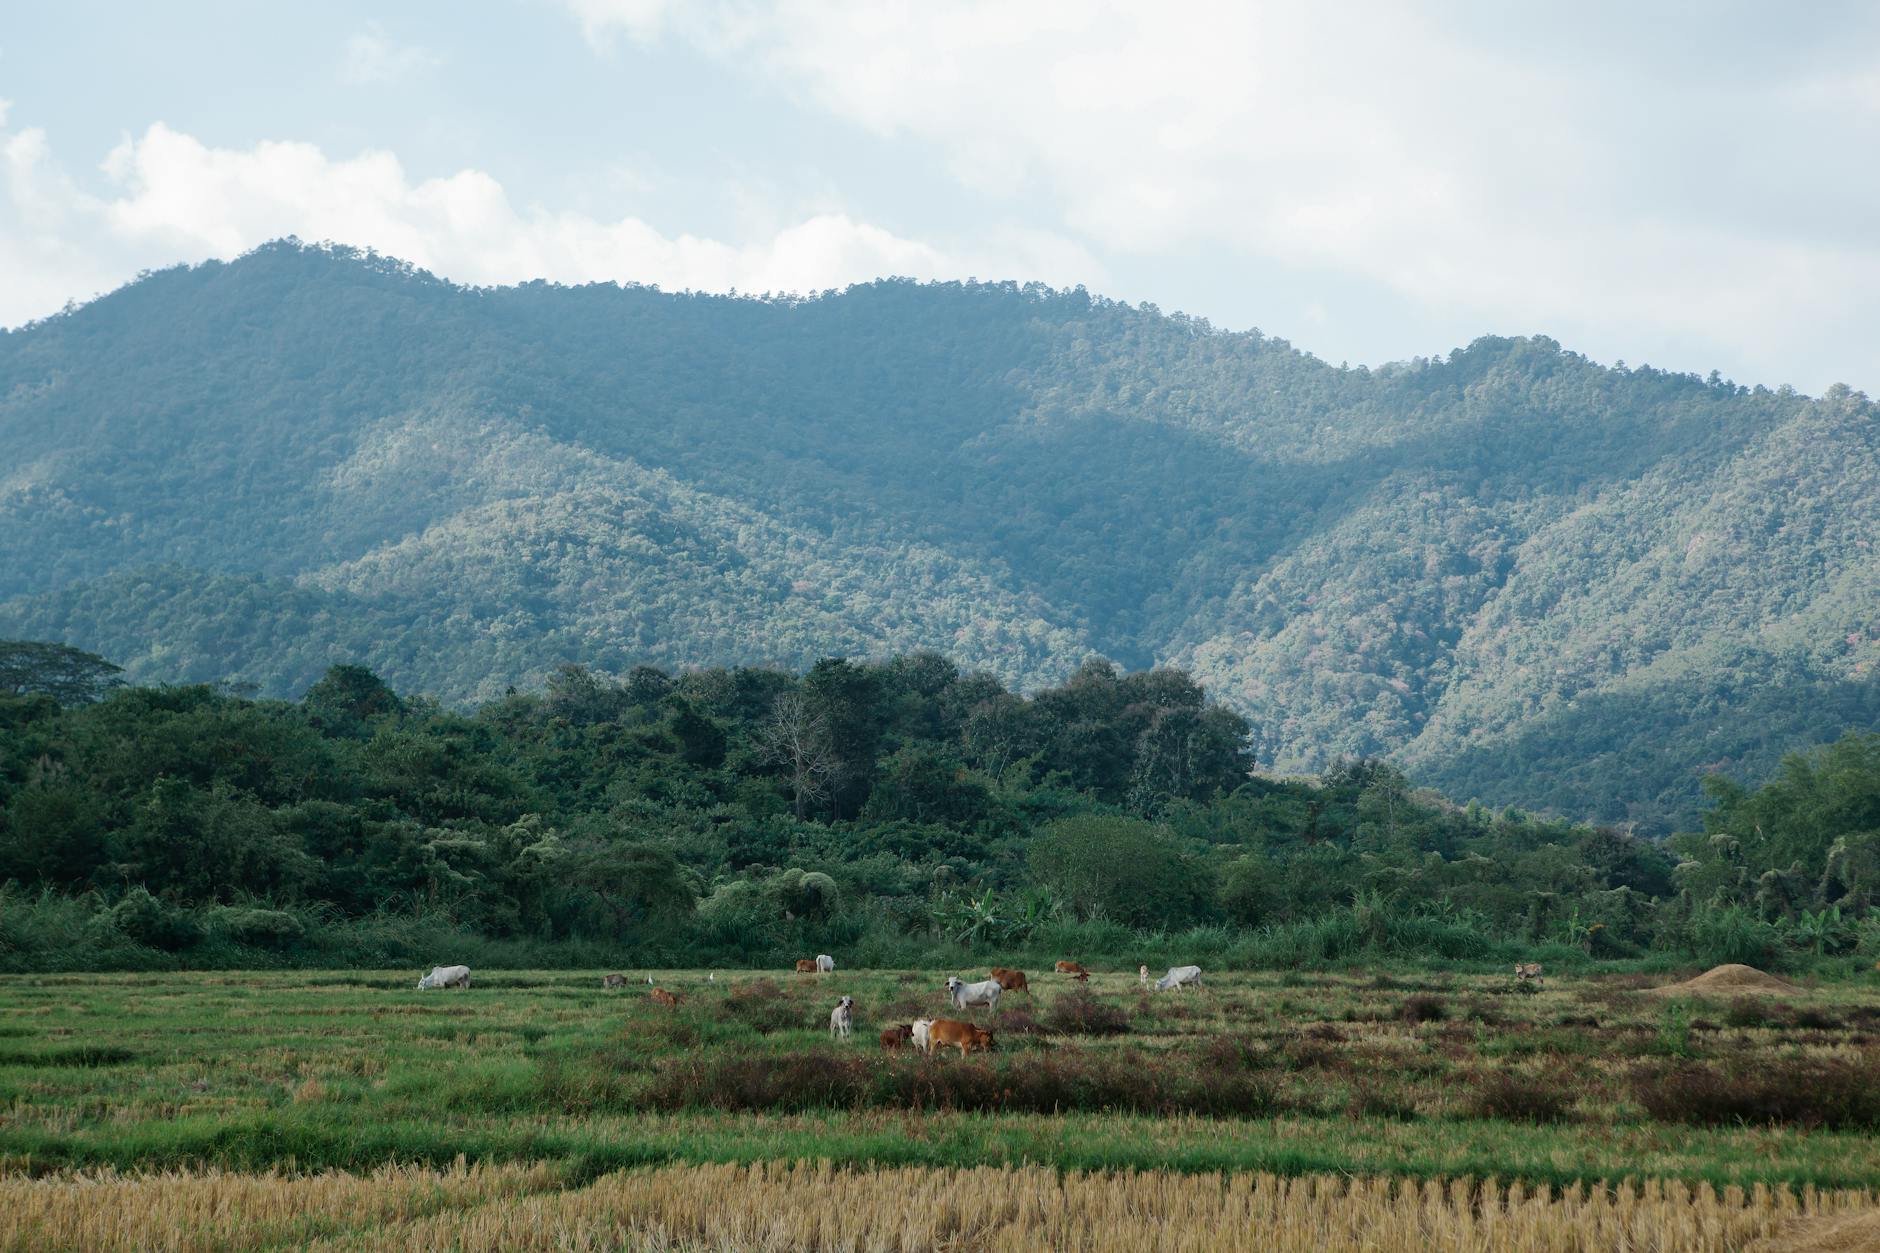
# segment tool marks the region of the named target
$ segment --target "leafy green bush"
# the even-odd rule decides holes
[[[1689,930],[1691,951],[1706,965],[1737,963],[1767,970],[1780,969],[1787,961],[1787,948],[1783,934],[1777,926],[1758,918],[1748,909],[1738,904],[1699,910],[1692,919]]]
[[[192,947],[203,940],[206,931],[191,913],[154,896],[141,887],[133,889],[101,917],[105,925],[136,944],[169,952],[178,952]]]
[[[238,944],[271,949],[283,949],[298,943],[305,937],[306,929],[298,917],[285,911],[250,907],[225,907],[209,911],[208,920],[209,930]]]

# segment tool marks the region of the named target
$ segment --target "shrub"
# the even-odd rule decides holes
[[[1689,1063],[1641,1069],[1633,1074],[1633,1097],[1657,1121],[1709,1125],[1780,1123],[1807,1128],[1880,1129],[1880,1073],[1871,1060],[1793,1059],[1778,1067],[1757,1068],[1735,1067],[1725,1068]]]
[[[304,937],[305,928],[297,917],[284,911],[256,908],[220,908],[211,913],[211,925],[215,931],[238,943],[255,947],[282,948],[298,942]]]
[[[1354,1084],[1346,1104],[1346,1116],[1351,1119],[1376,1118],[1400,1121],[1412,1121],[1418,1119],[1419,1114],[1413,1102],[1400,1093],[1391,1092],[1365,1080]]]
[[[1482,1081],[1471,1094],[1466,1106],[1472,1117],[1514,1122],[1546,1123],[1564,1121],[1569,1115],[1573,1098],[1554,1081],[1504,1071],[1495,1073]]]
[[[733,988],[720,1007],[719,1014],[725,1020],[741,1024],[761,1034],[801,1028],[807,1025],[805,1010],[773,979],[761,979]]]
[[[1787,951],[1783,935],[1779,928],[1759,918],[1740,905],[1700,911],[1690,924],[1690,942],[1693,952],[1707,965],[1739,963],[1767,970],[1779,968],[1786,958]]]
[[[1266,1058],[1258,1047],[1242,1036],[1234,1034],[1221,1034],[1210,1037],[1201,1047],[1201,1059],[1205,1066],[1220,1070],[1258,1070],[1264,1065]]]
[[[1780,1016],[1771,1012],[1771,1007],[1759,998],[1745,997],[1734,1002],[1724,1014],[1725,1025],[1738,1028],[1756,1028],[1781,1024]]]
[[[804,1111],[821,1108],[913,1108],[971,1112],[1051,1113],[1110,1110],[1162,1115],[1264,1116],[1280,1108],[1276,1088],[1265,1075],[1135,1052],[1094,1056],[1073,1047],[1047,1053],[1029,1052],[1017,1058],[896,1058],[870,1054],[815,1051],[790,1054],[707,1054],[673,1060],[656,1071],[645,1099],[655,1109],[708,1108],[729,1111]]]
[[[1694,1026],[1691,1006],[1686,1002],[1674,1000],[1667,1004],[1662,1012],[1658,1035],[1658,1049],[1669,1055],[1679,1057],[1689,1057],[1693,1055],[1690,1038]]]
[[[1021,1009],[1002,1009],[994,1015],[989,1027],[1000,1037],[1015,1036],[1035,1036],[1043,1033],[1044,1029],[1029,1012]]]
[[[174,952],[192,947],[204,938],[204,930],[189,913],[156,897],[140,886],[130,891],[102,917],[112,929],[139,945]]]
[[[1044,1022],[1049,1029],[1060,1034],[1094,1036],[1123,1034],[1129,1031],[1128,1016],[1121,1008],[1099,999],[1081,986],[1057,997],[1046,1012]]]

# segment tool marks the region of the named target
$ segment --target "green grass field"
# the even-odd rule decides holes
[[[1489,1177],[1540,1184],[1653,1179],[1867,1188],[1880,1184],[1872,1076],[1880,990],[1852,983],[1803,989],[1783,998],[1668,1001],[1642,992],[1643,977],[1554,979],[1538,993],[1492,976],[1213,974],[1205,991],[1145,995],[1131,974],[1098,974],[1085,1001],[1063,977],[1039,972],[1032,997],[1009,993],[993,1022],[1001,1045],[991,1057],[885,1055],[875,1037],[882,1025],[944,1010],[943,974],[876,971],[813,976],[654,971],[684,1001],[676,1010],[651,1003],[644,982],[607,992],[596,973],[507,971],[479,974],[471,991],[415,991],[415,972],[19,976],[0,979],[0,1158],[12,1174],[86,1167],[349,1168],[472,1161],[542,1163],[570,1181],[631,1165],[786,1160],[945,1166],[1030,1163],[1057,1167]],[[844,1045],[827,1038],[828,1011],[841,993],[857,998],[856,1036]]]

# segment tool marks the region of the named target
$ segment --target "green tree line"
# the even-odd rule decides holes
[[[930,652],[873,661],[827,658],[801,673],[747,666],[606,674],[566,664],[539,691],[511,693],[468,713],[395,692],[364,667],[335,665],[297,701],[260,700],[225,686],[122,686],[109,663],[61,646],[0,644],[12,680],[0,698],[0,966],[424,961],[458,952],[519,960],[777,964],[810,951],[839,951],[862,965],[1020,953],[1126,960],[1165,954],[1218,963],[1313,964],[1380,956],[1488,961],[1537,954],[1568,960],[1666,955],[1781,963],[1869,951],[1880,938],[1880,736],[1856,736],[1789,762],[1759,789],[1718,781],[1705,828],[1662,844],[1614,830],[1447,802],[1383,761],[1346,759],[1313,780],[1256,773],[1247,719],[1212,702],[1188,674],[1168,667],[1127,673],[1098,660],[1028,697]]]

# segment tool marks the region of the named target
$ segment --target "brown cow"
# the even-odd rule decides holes
[[[929,1052],[935,1047],[958,1046],[964,1058],[974,1050],[989,1051],[995,1048],[994,1036],[992,1032],[969,1023],[955,1020],[935,1019],[929,1028]]]
[[[999,983],[1002,990],[1007,991],[1023,990],[1029,995],[1027,976],[1022,971],[1005,968],[993,968],[990,972],[990,977]]]
[[[814,974],[818,972],[817,962],[813,959],[798,959],[795,963],[795,973],[809,973]]]
[[[669,1007],[677,1007],[681,1002],[681,996],[661,988],[655,987],[648,996],[655,1003]]]
[[[911,1026],[903,1024],[882,1029],[879,1038],[883,1050],[898,1051],[912,1043],[913,1033]]]
[[[610,989],[623,987],[627,981],[623,974],[613,973],[604,976],[602,983],[603,988]]]
[[[1066,960],[1058,960],[1055,967],[1057,973],[1072,975],[1081,982],[1087,982],[1089,978],[1089,973],[1081,964]]]

